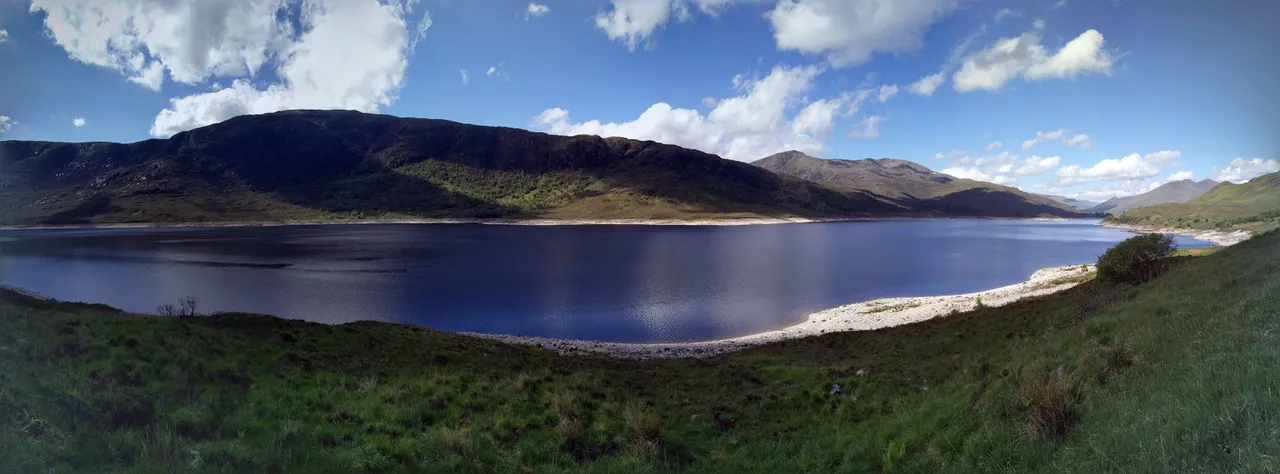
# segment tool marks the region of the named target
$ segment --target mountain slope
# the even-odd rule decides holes
[[[1099,205],[1101,202],[1077,199],[1064,196],[1054,195],[1042,195],[1053,200],[1067,205],[1074,209],[1084,211]]]
[[[932,171],[921,165],[906,160],[888,159],[845,160],[816,158],[797,151],[790,151],[769,156],[752,164],[769,170],[822,184],[842,191],[862,191],[897,199],[904,205],[926,210],[951,214],[1015,217],[1029,217],[1045,215],[1065,217],[1074,217],[1084,215],[1064,204],[1046,197],[1023,192],[1014,188],[972,180],[958,178]]]
[[[418,217],[672,218],[792,216],[825,217],[908,212],[904,207],[865,192],[841,192],[697,151],[651,142],[591,136],[562,137],[510,128],[476,126],[441,120],[400,118],[346,111],[292,111],[236,118],[164,139],[127,144],[97,143],[0,142],[0,199],[12,204],[0,209],[0,224],[63,223],[325,220],[349,218]]]
[[[1088,212],[1101,213],[1122,214],[1131,209],[1168,203],[1179,203],[1188,201],[1208,192],[1219,184],[1215,180],[1206,179],[1201,181],[1183,180],[1166,183],[1152,190],[1142,194],[1127,197],[1113,198],[1089,209]]]
[[[1263,231],[1280,226],[1280,173],[1272,173],[1238,184],[1228,182],[1219,184],[1211,190],[1184,203],[1170,203],[1132,209],[1120,216],[1111,216],[1107,220],[1113,223],[1202,229],[1221,228],[1240,228],[1257,231]]]

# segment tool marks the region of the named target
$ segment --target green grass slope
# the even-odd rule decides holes
[[[1222,183],[1203,195],[1184,203],[1159,205],[1132,209],[1119,216],[1109,216],[1107,220],[1115,223],[1201,229],[1243,229],[1255,231],[1265,231],[1280,227],[1280,173],[1272,173],[1251,180],[1242,184]]]
[[[909,212],[904,207],[865,192],[842,192],[693,150],[652,142],[590,136],[557,136],[510,128],[478,126],[440,120],[403,118],[346,111],[291,111],[239,117],[163,139],[127,144],[0,141],[0,224],[58,224],[132,222],[307,221],[392,218],[637,218],[834,217]]]
[[[593,356],[560,356],[547,351],[398,325],[365,323],[331,326],[242,314],[179,318],[129,316],[105,307],[46,301],[0,291],[0,465],[12,472],[1059,472],[1276,472],[1280,465],[1280,395],[1275,376],[1280,354],[1280,234],[1270,233],[1204,257],[1182,257],[1170,272],[1141,287],[1114,287],[1091,281],[1061,294],[895,328],[788,341],[707,360],[629,361]],[[842,394],[829,394],[833,382],[843,386]]]

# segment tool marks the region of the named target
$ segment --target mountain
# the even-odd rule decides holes
[[[1052,195],[1042,195],[1048,198],[1067,205],[1074,209],[1084,211],[1099,205],[1100,202],[1072,198],[1064,196]]]
[[[1207,179],[1197,182],[1189,179],[1166,183],[1148,192],[1137,195],[1110,199],[1086,211],[1096,213],[1109,213],[1117,215],[1122,214],[1131,209],[1160,204],[1186,202],[1208,192],[1219,184],[1215,180]]]
[[[347,111],[290,111],[244,116],[172,136],[128,144],[0,141],[0,224],[333,220],[351,218],[491,218],[495,217],[584,218],[714,218],[784,216],[824,217],[895,214],[913,211],[886,198],[859,191],[839,191],[702,152],[653,142],[591,136],[557,136],[510,128],[478,126],[440,120],[404,118]]]
[[[769,156],[753,163],[762,168],[814,182],[847,192],[867,192],[894,199],[904,206],[922,210],[949,214],[1012,217],[1057,216],[1062,217],[1077,217],[1085,215],[1060,202],[1013,188],[979,181],[957,178],[930,170],[923,166],[906,160],[890,159],[867,159],[859,160],[819,159],[795,150]]]
[[[1223,228],[1241,228],[1256,231],[1264,231],[1280,226],[1280,173],[1271,173],[1240,184],[1226,182],[1219,184],[1211,190],[1183,203],[1170,203],[1132,209],[1122,215],[1108,217],[1109,222],[1166,227],[1178,227],[1204,229]]]

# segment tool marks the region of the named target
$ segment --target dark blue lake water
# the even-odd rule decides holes
[[[792,325],[816,310],[882,297],[966,293],[1021,282],[1038,268],[1090,262],[1129,233],[1084,222],[939,219],[754,226],[504,226],[482,225],[338,225],[274,227],[0,231],[0,282],[64,300],[104,303],[134,312],[154,312],[157,305],[190,295],[199,300],[201,310],[256,312],[327,323],[373,320],[424,325],[435,329],[633,342],[704,340],[748,334]],[[1178,237],[1180,246],[1205,246],[1203,242]]]

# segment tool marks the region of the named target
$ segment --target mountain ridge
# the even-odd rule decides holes
[[[1138,195],[1113,198],[1088,209],[1087,212],[1121,214],[1131,209],[1169,203],[1177,203],[1186,202],[1208,192],[1220,183],[1211,179],[1196,181],[1187,179],[1165,183],[1150,191]]]
[[[817,158],[794,150],[771,155],[751,163],[765,169],[811,181],[844,191],[865,191],[899,200],[905,204],[929,211],[956,214],[986,215],[1004,217],[1036,217],[1045,215],[1059,217],[1082,217],[1086,214],[1054,200],[1006,186],[955,177],[931,170],[924,166],[907,160],[884,158],[854,160]]]

